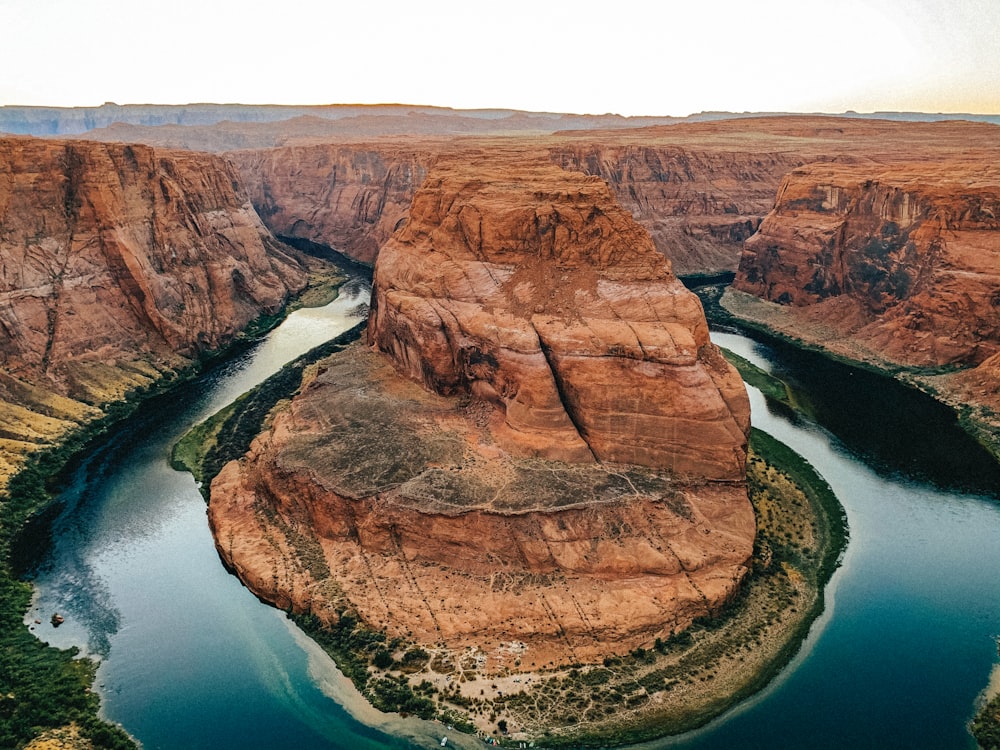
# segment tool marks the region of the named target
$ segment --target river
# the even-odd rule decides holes
[[[437,746],[440,725],[382,716],[362,707],[331,661],[277,611],[257,601],[219,562],[206,522],[205,504],[191,476],[168,466],[169,448],[189,427],[221,408],[292,358],[355,324],[369,293],[364,281],[355,278],[329,307],[296,311],[262,342],[238,358],[142,408],[73,471],[60,498],[66,507],[54,523],[52,543],[35,572],[36,598],[30,617],[40,638],[62,647],[76,645],[102,662],[97,676],[105,713],[149,748],[392,748]],[[975,748],[964,727],[997,659],[995,638],[1000,630],[1000,504],[994,498],[1000,483],[997,468],[934,404],[895,385],[779,346],[759,344],[740,334],[715,333],[716,342],[789,380],[822,427],[768,402],[751,388],[754,424],[792,446],[826,477],[847,509],[852,541],[828,589],[827,607],[797,658],[768,689],[696,733],[643,746],[649,748]],[[57,630],[48,623],[53,611],[67,619]],[[452,736],[468,748],[479,743]]]

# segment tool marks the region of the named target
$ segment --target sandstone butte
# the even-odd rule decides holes
[[[934,163],[862,164],[815,164],[792,171],[783,181],[774,209],[764,220],[758,233],[746,243],[733,289],[774,304],[747,306],[751,299],[729,294],[726,305],[794,337],[822,345],[843,356],[894,370],[901,366],[928,374],[957,371],[933,378],[934,388],[964,403],[977,403],[1000,412],[996,385],[1000,359],[1000,176],[998,147],[991,159],[942,159]]]
[[[102,406],[189,363],[199,352],[224,346],[260,314],[277,312],[292,292],[304,287],[307,275],[291,249],[279,244],[262,224],[239,183],[239,175],[227,161],[212,155],[155,150],[146,146],[4,138],[0,140],[0,475],[4,480],[28,452],[55,441],[73,427],[98,415]]]
[[[333,622],[346,607],[371,627],[457,655],[473,654],[482,674],[596,660],[669,635],[730,600],[748,570],[756,526],[743,479],[750,406],[740,378],[712,344],[699,301],[680,284],[647,235],[615,201],[604,181],[514,153],[474,153],[440,160],[415,196],[409,216],[378,254],[368,347],[360,346],[319,363],[307,383],[243,459],[227,464],[211,485],[210,519],[220,554],[253,591],[274,604]]]

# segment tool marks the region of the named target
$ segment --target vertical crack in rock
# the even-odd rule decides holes
[[[588,451],[595,461],[599,460],[588,440],[586,432],[579,420],[573,403],[567,392],[566,387],[551,349],[533,323],[529,321],[538,341],[539,347],[544,357],[556,388],[556,392],[563,409],[577,434],[586,446]]]

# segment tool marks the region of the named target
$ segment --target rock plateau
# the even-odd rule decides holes
[[[730,599],[746,572],[756,531],[743,475],[749,417],[747,397],[738,376],[711,343],[698,300],[679,283],[644,231],[616,204],[603,181],[541,162],[496,154],[493,163],[458,157],[439,162],[416,195],[408,219],[379,253],[369,334],[372,349],[356,348],[320,362],[309,381],[242,460],[229,463],[212,483],[210,517],[220,553],[257,594],[281,607],[314,613],[328,623],[350,609],[372,628],[460,655],[472,652],[485,674],[599,659],[682,629]]]

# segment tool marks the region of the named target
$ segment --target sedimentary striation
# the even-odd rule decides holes
[[[407,220],[378,254],[368,349],[358,348],[319,363],[308,382],[242,461],[229,463],[212,483],[210,517],[220,553],[256,593],[274,603],[333,622],[346,610],[388,635],[443,649],[454,657],[471,654],[485,674],[601,659],[684,628],[697,616],[712,612],[733,595],[747,570],[756,529],[743,478],[749,412],[743,384],[710,342],[699,302],[673,277],[668,263],[598,178],[567,172],[546,162],[495,154],[492,165],[474,154],[440,161],[416,195]]]
[[[931,164],[939,160],[994,152],[996,126],[965,122],[899,122],[808,116],[746,118],[630,129],[569,131],[528,136],[511,131],[502,137],[433,137],[413,125],[418,135],[362,139],[363,129],[352,138],[347,134],[276,149],[235,151],[227,155],[238,164],[258,212],[275,234],[307,238],[369,263],[406,214],[412,195],[439,157],[457,149],[513,150],[543,158],[565,168],[598,176],[608,183],[617,201],[649,232],[657,249],[671,260],[675,274],[706,274],[735,270],[743,244],[771,208],[783,176],[795,168],[814,162],[865,163],[885,166],[901,162]]]
[[[11,138],[0,140],[0,406],[7,470],[18,463],[20,455],[98,413],[101,404],[122,398],[127,391],[187,363],[200,352],[227,345],[253,318],[279,310],[292,290],[301,289],[307,278],[299,261],[264,228],[241,187],[238,174],[229,163],[212,155],[157,151],[145,146]]]
[[[774,208],[745,249],[734,286],[722,302],[736,314],[846,358],[870,364],[915,383],[972,419],[965,424],[996,452],[1000,450],[1000,238],[1000,173],[995,166],[1000,155],[995,147],[974,158],[954,158],[894,164],[812,165],[791,172],[783,183]]]
[[[419,150],[403,146],[343,145],[320,144],[259,151],[235,152],[230,155],[243,174],[254,206],[269,228],[278,235],[296,239],[303,239],[337,249],[353,259],[372,265],[380,247],[404,220],[416,189],[423,180],[437,150],[428,144]]]
[[[1000,170],[977,161],[948,160],[934,165],[812,165],[793,171],[784,180],[773,211],[764,219],[759,232],[746,243],[734,288],[786,307],[803,320],[821,324],[881,359],[905,365],[927,367],[978,365],[998,353],[1000,339]]]
[[[380,251],[369,328],[369,341],[392,357],[398,369],[438,393],[468,392],[497,406],[503,415],[502,434],[510,445],[546,458],[575,461],[596,460],[652,466],[714,479],[740,479],[743,473],[748,412],[742,383],[711,344],[700,304],[671,273],[668,260],[656,252],[648,235],[613,199],[604,181],[544,164],[508,162],[497,168],[464,160],[439,166],[415,197],[408,222]]]

